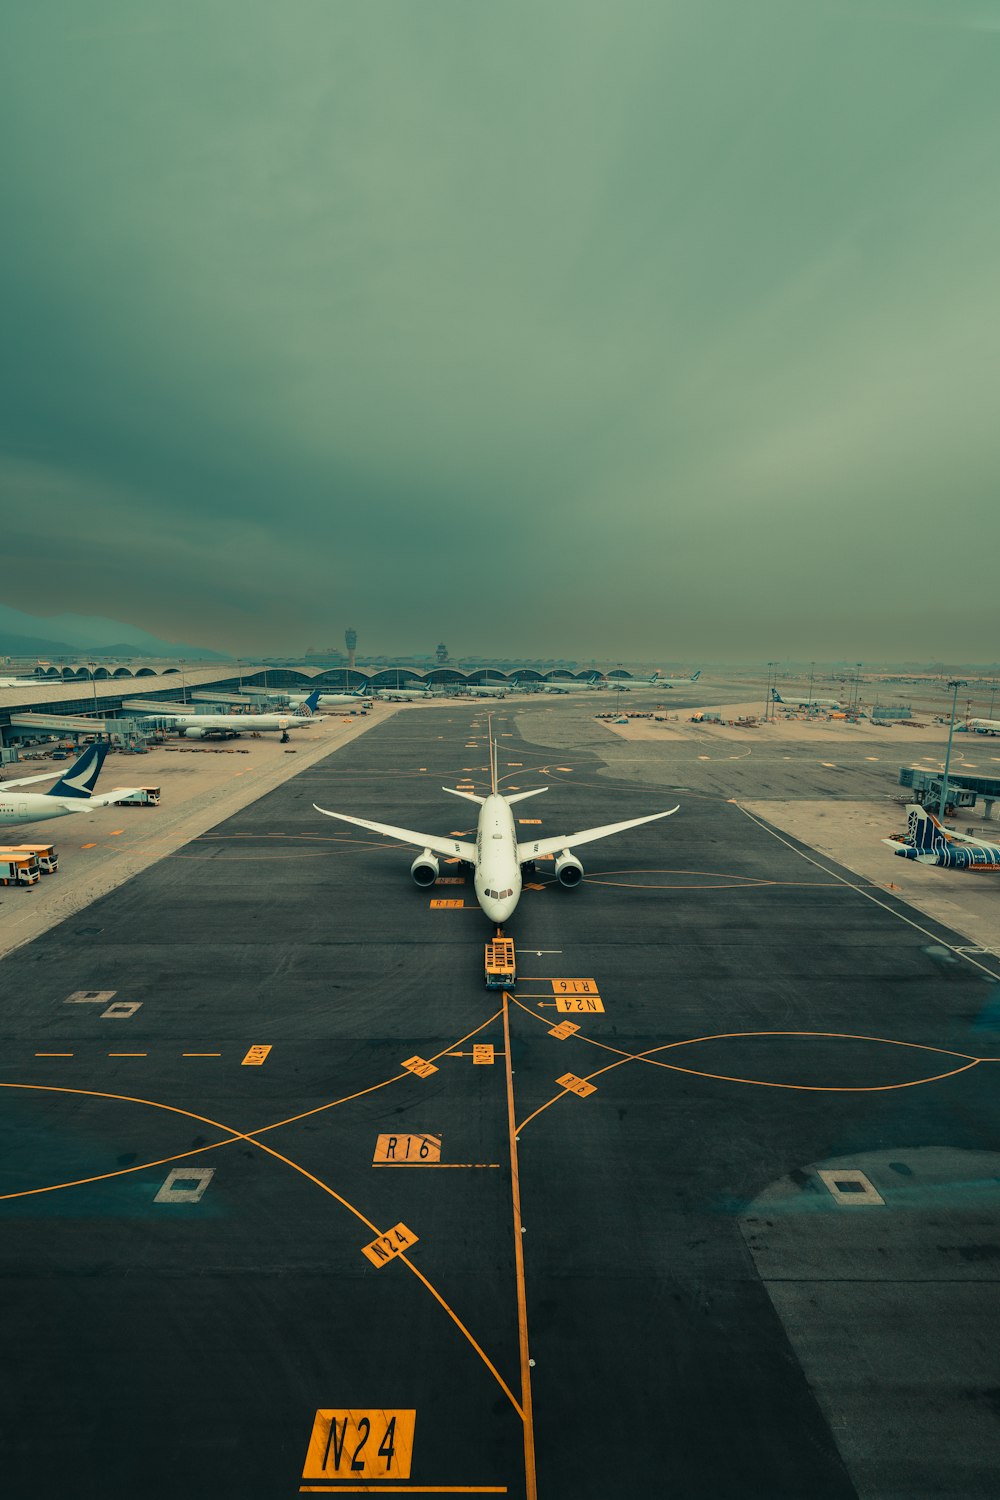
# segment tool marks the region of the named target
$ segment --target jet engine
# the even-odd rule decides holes
[[[192,726],[185,728],[181,728],[178,733],[183,737],[199,739],[205,738],[210,731],[202,727]]]
[[[417,885],[424,888],[432,886],[438,878],[439,872],[439,860],[426,848],[412,863],[410,871],[412,878]]]
[[[583,878],[584,868],[582,864],[568,849],[556,857],[554,868],[555,875],[563,886],[569,888],[577,886]]]

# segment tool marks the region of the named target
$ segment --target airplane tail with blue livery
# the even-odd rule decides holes
[[[905,837],[889,838],[883,840],[898,857],[930,865],[979,872],[1000,871],[1000,845],[954,833],[944,828],[937,817],[922,806],[913,803],[907,807],[907,832]]]
[[[315,714],[319,701],[321,693],[321,689],[315,689],[294,711],[296,716],[303,717],[310,717]]]
[[[109,749],[107,742],[95,742],[87,748],[74,764],[45,794],[52,797],[90,799]]]

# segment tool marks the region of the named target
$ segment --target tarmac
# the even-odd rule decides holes
[[[505,1494],[516,1497],[994,1497],[1000,1362],[1000,1095],[1000,964],[939,923],[746,811],[740,802],[825,789],[814,758],[729,762],[617,742],[593,719],[601,694],[565,700],[408,707],[193,835],[4,958],[0,1106],[3,1323],[0,1460],[5,1496],[277,1497],[308,1493]],[[590,826],[682,804],[677,816],[582,850],[588,878],[570,892],[539,870],[513,920],[519,979],[509,994],[484,988],[481,946],[490,933],[463,869],[445,865],[430,892],[409,881],[411,851],[320,818],[312,803],[445,834],[472,826],[440,786],[487,779],[487,713],[493,713],[506,789],[551,788],[516,810],[546,826]]]

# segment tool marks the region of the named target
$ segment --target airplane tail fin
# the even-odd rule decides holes
[[[492,715],[487,715],[488,732],[490,755],[491,794],[496,796],[497,790],[497,744],[492,731]]]
[[[95,742],[87,748],[70,769],[45,794],[55,797],[89,799],[97,780],[109,748],[107,742]]]
[[[525,799],[549,790],[547,786],[537,788],[504,796],[509,806]]]
[[[701,675],[701,668],[692,674],[690,680],[693,682],[697,681]]]
[[[296,715],[304,717],[308,717],[313,715],[317,708],[320,696],[320,689],[315,689],[295,711]]]
[[[912,804],[907,807],[907,835],[914,849],[921,853],[933,853],[942,840],[950,841],[950,834],[941,824],[936,816],[925,808],[916,804]]]
[[[771,690],[771,700],[777,703],[784,703],[784,701],[778,692],[777,689],[772,687]]]

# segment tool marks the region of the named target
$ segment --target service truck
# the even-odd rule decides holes
[[[17,852],[11,849],[0,848],[0,882],[4,885],[22,885],[27,886],[36,884],[39,879],[39,868],[34,856]]]
[[[0,846],[0,854],[22,854],[35,857],[40,873],[56,873],[58,869],[58,856],[54,846],[50,844],[33,843],[14,846]]]
[[[130,797],[122,799],[116,806],[159,806],[161,793],[160,787],[147,786],[136,789]]]

